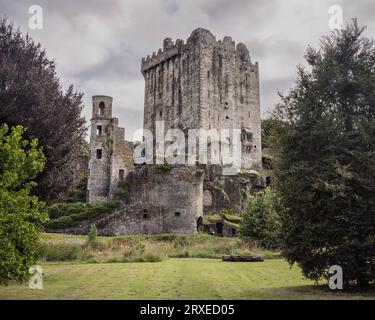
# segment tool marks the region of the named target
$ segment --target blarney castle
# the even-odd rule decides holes
[[[121,209],[96,223],[100,235],[108,235],[174,233],[193,233],[208,229],[202,216],[227,210],[237,214],[244,209],[248,197],[264,187],[264,182],[259,173],[262,169],[259,76],[258,64],[251,61],[247,47],[241,43],[236,44],[229,36],[217,41],[214,35],[208,30],[199,28],[194,30],[186,41],[165,39],[163,43],[163,48],[142,59],[141,70],[145,80],[144,127],[155,137],[158,133],[157,123],[163,123],[163,134],[169,129],[180,129],[187,136],[190,129],[204,129],[208,132],[225,129],[236,129],[240,134],[240,170],[227,174],[225,165],[212,163],[213,149],[213,139],[207,139],[208,163],[202,163],[198,160],[193,164],[160,164],[160,152],[163,158],[168,156],[165,152],[168,144],[162,145],[154,138],[151,142],[153,152],[152,162],[134,163],[135,144],[124,140],[125,136],[124,128],[118,127],[118,119],[112,117],[112,97],[98,95],[93,97],[93,113],[91,123],[88,199],[89,203],[106,201],[112,198],[120,198],[122,205]],[[236,233],[235,227],[222,223],[214,226],[218,234],[230,236]],[[198,150],[202,147],[202,140],[193,147]],[[188,157],[190,147],[186,147],[183,157]],[[231,138],[228,138],[227,144],[230,149]]]

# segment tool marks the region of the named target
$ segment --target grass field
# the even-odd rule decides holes
[[[170,234],[135,236],[97,237],[95,242],[95,246],[87,246],[87,236],[55,234],[43,234],[40,245],[38,256],[41,261],[53,262],[70,261],[70,262],[77,261],[93,263],[110,262],[122,262],[137,261],[152,262],[164,260],[168,258],[185,258],[189,257],[200,258],[221,258],[223,254],[245,255],[249,254],[260,255],[265,259],[280,258],[279,252],[267,250],[245,242],[237,238],[214,237],[207,234]]]
[[[370,299],[375,299],[375,292],[359,293],[330,292],[326,285],[316,285],[312,282],[302,278],[300,271],[297,267],[290,268],[288,264],[282,259],[272,259],[256,263],[239,263],[223,262],[218,259],[198,259],[187,258],[183,259],[169,259],[161,262],[143,263],[42,263],[44,273],[42,290],[30,290],[26,284],[0,287],[0,299]]]

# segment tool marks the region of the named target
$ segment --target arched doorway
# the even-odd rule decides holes
[[[222,235],[223,233],[223,223],[220,221],[216,223],[216,231],[218,235]]]
[[[203,232],[203,219],[200,215],[197,220],[197,231],[199,232]]]

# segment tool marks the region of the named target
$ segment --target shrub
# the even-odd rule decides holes
[[[250,197],[247,208],[243,214],[243,218],[240,225],[240,237],[245,240],[249,241],[253,241],[263,247],[268,248],[277,248],[279,245],[279,241],[281,225],[279,214],[282,209],[278,198],[274,191],[268,188],[263,193],[259,193],[254,197]]]
[[[53,205],[49,207],[48,212],[50,219],[56,219],[65,216],[67,216],[75,214],[86,211],[86,204],[84,203],[79,202],[77,203],[58,203]]]
[[[45,261],[69,261],[78,260],[81,256],[83,252],[83,248],[78,244],[56,243],[52,244],[48,243],[41,243],[37,249],[37,253],[38,259]]]
[[[44,225],[47,229],[54,229],[54,230],[58,229],[62,229],[70,227],[73,223],[74,222],[71,216],[63,216],[56,219],[51,220],[47,221]]]
[[[90,229],[87,236],[87,245],[92,247],[96,247],[97,243],[97,230],[95,224],[91,224]]]
[[[91,223],[108,215],[112,213],[119,207],[119,203],[115,202],[111,202],[96,204],[89,204],[83,203],[77,202],[79,203],[60,203],[53,205],[48,209],[48,213],[51,220],[44,224],[45,228],[49,230],[53,230],[60,229],[77,227],[84,222]]]

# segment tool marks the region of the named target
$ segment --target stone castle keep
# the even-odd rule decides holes
[[[200,28],[193,31],[187,41],[164,39],[163,48],[142,60],[141,71],[145,80],[144,128],[149,130],[155,135],[156,121],[164,121],[164,130],[173,129],[180,129],[186,134],[189,129],[241,129],[241,171],[234,175],[224,175],[222,166],[214,164],[180,165],[164,166],[155,164],[133,165],[133,143],[124,140],[125,129],[118,127],[118,118],[112,118],[112,98],[105,96],[93,96],[93,115],[91,121],[88,202],[101,202],[114,198],[121,199],[122,208],[117,212],[97,222],[98,233],[105,235],[166,233],[173,232],[191,233],[204,230],[203,215],[227,209],[237,213],[243,210],[248,196],[263,188],[264,184],[258,173],[262,167],[258,63],[252,63],[247,47],[241,43],[236,45],[229,36],[217,41],[212,33]],[[234,235],[236,230],[226,227],[221,232],[228,235]],[[154,152],[158,152],[159,146],[154,143]]]

